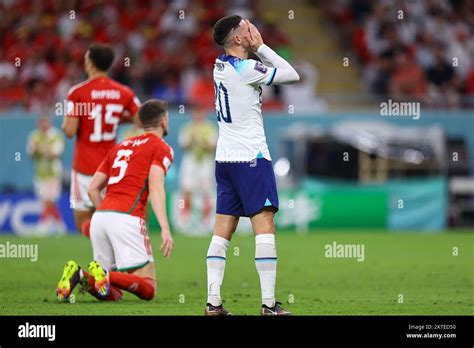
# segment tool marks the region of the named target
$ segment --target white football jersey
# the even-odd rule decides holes
[[[214,77],[215,101],[219,131],[216,153],[216,161],[233,162],[251,161],[261,157],[271,160],[265,137],[261,107],[262,103],[262,93],[261,84],[271,85],[276,72],[276,68],[266,66],[260,62],[250,59],[244,59],[224,54],[216,59],[213,73]]]

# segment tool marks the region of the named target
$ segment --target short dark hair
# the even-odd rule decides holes
[[[157,99],[150,99],[141,105],[138,112],[139,119],[142,124],[143,128],[152,128],[157,127],[161,118],[165,116],[168,106],[167,102]]]
[[[218,44],[222,46],[226,42],[223,42],[232,29],[235,29],[240,23],[243,18],[238,15],[229,15],[218,20],[215,24],[213,28],[213,33],[214,41]]]
[[[97,69],[103,71],[107,71],[111,66],[114,60],[115,55],[114,51],[110,45],[102,44],[93,44],[89,46],[89,58],[94,65]]]

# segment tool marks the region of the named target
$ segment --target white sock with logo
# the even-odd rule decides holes
[[[207,302],[214,306],[218,306],[222,304],[220,291],[223,280],[226,261],[226,254],[230,241],[218,236],[213,236],[207,254],[207,267],[208,289],[208,298]]]
[[[275,235],[270,233],[266,234],[260,234],[256,236],[256,245],[255,260],[256,268],[260,278],[262,298],[262,303],[269,307],[275,307],[275,293],[276,273],[277,261],[275,241]]]

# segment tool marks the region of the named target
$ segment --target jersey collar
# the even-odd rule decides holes
[[[242,60],[241,58],[230,55],[225,54],[221,54],[217,59],[222,61],[223,62],[229,62],[235,69],[237,66]]]

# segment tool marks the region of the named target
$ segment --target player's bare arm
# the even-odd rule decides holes
[[[170,258],[174,243],[171,234],[166,209],[166,195],[164,183],[165,179],[165,172],[159,165],[152,165],[150,169],[149,178],[149,195],[153,211],[157,218],[161,228],[162,243],[160,249],[166,258]]]
[[[138,113],[132,114],[127,111],[125,111],[120,119],[119,123],[121,124],[125,124],[134,123],[137,127],[141,127],[141,125],[138,117]]]
[[[95,207],[97,207],[101,204],[102,200],[102,198],[101,191],[105,188],[107,181],[108,178],[106,174],[98,171],[99,172],[96,172],[89,186],[88,193],[89,197],[91,200]]]
[[[72,138],[76,135],[79,128],[79,118],[77,117],[65,117],[64,119],[61,127],[64,133],[68,138]]]
[[[245,24],[248,31],[248,35],[243,36],[244,46],[247,50],[256,54],[265,65],[277,68],[277,71],[273,80],[272,84],[293,84],[299,81],[299,75],[293,67],[286,60],[281,57],[268,46],[264,44],[262,37],[255,25],[246,20]]]

